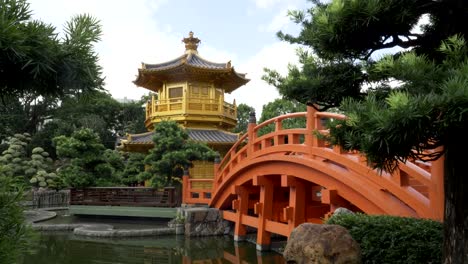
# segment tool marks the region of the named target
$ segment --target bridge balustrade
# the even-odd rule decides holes
[[[245,236],[246,226],[257,228],[257,246],[261,249],[270,242],[270,233],[288,236],[294,227],[304,222],[315,222],[320,223],[322,218],[339,206],[349,206],[358,211],[373,214],[388,214],[428,218],[443,220],[443,158],[433,162],[412,162],[400,163],[392,174],[375,170],[369,167],[366,158],[356,151],[346,151],[338,146],[332,146],[322,137],[317,137],[316,133],[327,135],[328,131],[323,124],[328,119],[345,119],[344,115],[333,113],[316,112],[312,107],[308,107],[307,112],[289,114],[273,118],[258,125],[250,123],[246,134],[236,143],[215,168],[215,175],[210,206],[224,210],[223,215],[225,219],[235,222],[235,240]],[[306,118],[305,128],[284,129],[283,124],[287,119]],[[264,135],[258,135],[262,128],[275,125],[274,131]]]

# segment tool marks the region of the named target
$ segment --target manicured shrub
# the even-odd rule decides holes
[[[442,254],[443,232],[442,223],[430,220],[403,217],[356,214],[339,214],[331,217],[326,223],[340,225],[348,229],[351,235],[359,244],[362,251],[363,263],[441,263],[442,259]]]

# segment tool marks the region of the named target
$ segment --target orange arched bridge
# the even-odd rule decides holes
[[[345,152],[339,146],[331,146],[317,137],[316,133],[327,133],[323,125],[325,119],[342,119],[346,116],[333,113],[318,112],[309,106],[306,112],[288,114],[271,119],[258,125],[253,120],[249,125],[248,130],[230,150],[221,162],[215,162],[215,172],[214,179],[192,179],[188,176],[184,176],[183,202],[187,204],[204,203],[223,211],[223,218],[235,223],[234,237],[236,241],[245,238],[247,227],[257,228],[257,250],[267,249],[271,241],[271,234],[277,234],[288,237],[294,227],[305,222],[319,223],[338,207],[344,207],[354,211],[370,214],[382,214],[437,219],[442,222],[444,189],[443,182],[443,157],[434,162],[401,162],[393,174],[377,171],[367,166],[365,158],[358,153]],[[305,128],[283,129],[283,123],[291,119],[305,119]],[[196,189],[191,187],[197,182],[212,182],[212,189]],[[275,127],[273,132],[259,136],[259,132],[268,127]]]

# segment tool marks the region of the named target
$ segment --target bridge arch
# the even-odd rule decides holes
[[[418,217],[418,211],[423,214],[420,209],[414,209],[391,193],[387,191],[379,184],[377,184],[368,178],[344,169],[337,168],[316,160],[311,160],[293,156],[275,155],[269,155],[271,156],[258,158],[245,163],[242,167],[235,171],[230,175],[228,180],[218,187],[211,201],[210,206],[222,209],[230,209],[231,204],[235,193],[235,187],[246,185],[256,176],[263,176],[271,178],[277,178],[280,182],[282,177],[293,177],[320,186],[324,192],[334,191],[339,196],[357,207],[363,212],[369,214],[383,214]]]
[[[337,114],[317,112],[312,107],[308,107],[307,112],[288,114],[271,119],[257,125],[253,122],[249,124],[248,130],[231,149],[220,163],[215,164],[215,176],[212,190],[198,190],[206,203],[223,211],[224,218],[235,223],[234,238],[240,240],[245,236],[247,225],[257,229],[257,248],[261,250],[269,246],[271,233],[288,236],[294,227],[305,222],[320,222],[338,207],[342,207],[369,214],[383,214],[427,218],[443,221],[443,158],[433,162],[412,162],[400,163],[392,174],[377,171],[367,166],[365,159],[360,153],[343,151],[340,147],[332,146],[314,135],[318,132],[322,134],[329,133],[323,126],[323,119],[332,118],[337,119],[346,117]],[[283,121],[292,118],[305,118],[306,128],[283,129]],[[205,181],[209,179],[190,179],[184,175],[184,198],[197,191],[190,188],[190,181]],[[275,127],[274,131],[265,135],[258,135],[261,128],[271,125]]]

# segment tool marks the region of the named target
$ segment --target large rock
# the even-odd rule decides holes
[[[195,208],[188,208],[182,209],[184,217],[186,218],[185,223],[185,235],[194,237],[203,236],[207,236],[226,235],[231,233],[232,227],[232,223],[223,219],[221,213],[218,209],[212,208],[199,207]]]
[[[349,233],[344,227],[336,225],[324,225],[304,223],[294,229],[288,241],[283,254],[285,259],[288,263],[307,264],[311,263],[322,264],[348,264],[361,263],[361,253],[359,245],[354,241]]]

